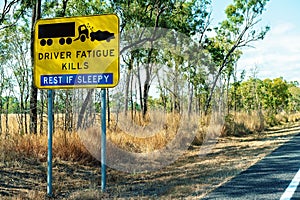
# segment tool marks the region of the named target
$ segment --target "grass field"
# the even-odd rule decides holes
[[[161,169],[152,172],[134,173],[127,173],[108,168],[107,193],[100,193],[100,163],[90,155],[77,134],[71,133],[66,134],[60,131],[54,134],[53,149],[54,153],[53,168],[53,190],[55,199],[101,199],[105,198],[112,199],[157,199],[176,199],[180,198],[189,199],[200,198],[255,163],[294,135],[300,132],[300,122],[283,123],[283,125],[267,129],[267,131],[248,134],[234,135],[219,138],[216,144],[210,153],[203,157],[198,156],[201,146],[192,146],[174,163]],[[7,136],[1,134],[0,145],[0,199],[46,199],[47,167],[46,157],[47,153],[47,135],[22,135],[15,133],[11,133]],[[142,140],[138,141],[134,138],[127,139],[120,131],[118,135],[108,136],[119,141],[126,141],[137,145],[133,147],[127,143],[128,150],[135,151],[150,151],[158,144],[163,145],[161,141],[166,141],[164,133],[151,140],[153,147],[141,148],[150,140]]]

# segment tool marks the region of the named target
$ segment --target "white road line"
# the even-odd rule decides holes
[[[280,199],[281,200],[290,200],[293,196],[293,195],[297,188],[299,184],[300,180],[300,168],[289,185],[286,189],[285,191],[282,195]]]

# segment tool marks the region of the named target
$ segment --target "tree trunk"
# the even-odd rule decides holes
[[[174,93],[173,91],[174,103],[173,101],[174,105],[174,110],[176,113],[180,113],[181,110],[180,105],[180,101],[179,86],[178,87],[179,83],[179,79],[178,81],[179,73],[179,68],[177,63],[175,63],[174,80],[173,85],[173,89]]]
[[[129,97],[129,90],[131,78],[131,76],[133,65],[133,55],[132,55],[129,61],[128,65],[128,69],[126,77],[125,94],[124,109],[125,116],[127,116],[128,107]]]
[[[30,133],[32,133],[36,134],[37,132],[37,95],[38,91],[34,84],[34,74],[33,70],[34,62],[34,30],[35,22],[39,19],[41,18],[41,0],[36,0],[36,2],[34,4],[32,11],[32,18],[31,37],[31,55],[32,67],[31,71],[32,77],[31,87],[30,102]]]
[[[227,115],[231,114],[230,113],[230,108],[231,104],[230,106],[229,93],[229,89],[230,79],[230,75],[228,75],[228,78],[226,84],[226,94],[227,108]]]
[[[134,120],[134,110],[133,95],[133,73],[131,73],[131,77],[130,90],[130,99],[131,113],[131,118],[133,122]]]
[[[204,111],[205,117],[208,113],[208,112],[211,102],[213,94],[215,90],[215,88],[219,79],[219,77],[221,74],[223,67],[221,67],[215,79],[214,80],[212,87],[210,91],[210,93],[205,103]]]
[[[192,111],[193,95],[194,87],[193,86],[190,82],[189,85],[190,83],[189,95],[188,110],[188,116],[190,119]]]
[[[140,67],[138,62],[137,67],[137,71],[138,75],[137,73],[139,91],[139,98],[140,96],[139,101],[141,108],[142,111],[143,109],[143,98],[142,98],[143,96],[142,91],[142,87],[140,73]]]
[[[78,129],[82,128],[82,124],[84,117],[85,112],[88,105],[88,103],[95,89],[89,89],[85,99],[79,113],[77,125],[77,129]]]
[[[162,102],[163,104],[164,112],[168,111],[167,110],[167,100],[166,95],[164,91],[163,87],[161,83],[159,75],[157,73],[157,78],[158,82],[161,95]]]
[[[146,80],[144,84],[144,90],[143,105],[143,116],[144,120],[148,111],[148,97],[149,97],[148,95],[150,87],[150,86],[147,80]]]
[[[143,117],[145,120],[146,115],[148,111],[148,101],[150,86],[150,75],[151,77],[150,66],[151,58],[153,50],[152,45],[153,45],[151,42],[151,48],[148,53],[148,57],[147,62],[145,67],[146,73],[146,78],[144,83],[143,98]]]
[[[9,99],[6,104],[5,117],[5,126],[6,130],[5,133],[5,137],[8,136],[9,132],[9,122],[8,118],[9,112]],[[9,94],[8,96],[10,96]]]

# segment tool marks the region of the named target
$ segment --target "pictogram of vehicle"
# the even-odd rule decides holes
[[[43,46],[47,46],[45,45],[51,46],[53,43],[53,38],[59,38],[59,44],[62,45],[66,44],[70,45],[73,41],[72,37],[75,37],[75,22],[66,22],[66,23],[44,24],[38,25],[38,39],[42,39],[40,41],[40,45]],[[78,26],[78,37],[74,39],[74,41],[80,40],[81,42],[85,42],[89,37],[90,36],[92,42],[96,40],[101,41],[105,40],[110,43],[110,40],[115,38],[114,33],[111,33],[107,31],[103,31],[99,30],[95,32],[91,32],[89,35],[89,30],[85,24],[81,24],[83,25]]]
[[[42,39],[40,41],[40,45],[43,46],[47,45],[50,46],[53,44],[53,38],[60,38],[58,42],[62,45],[66,43],[67,44],[71,44],[72,42],[72,37],[75,37],[75,22],[68,22],[66,23],[46,24],[42,24],[38,26],[38,39]]]
[[[89,39],[89,32],[86,26],[87,25],[82,24],[84,25],[80,25],[78,28],[78,30],[79,36],[75,39],[73,40],[75,41],[79,39],[82,41],[80,42],[84,42],[88,37]]]
[[[107,31],[103,31],[99,30],[95,32],[92,32],[90,33],[91,41],[98,40],[96,41],[101,41],[106,40],[108,42],[112,39],[116,38],[114,37],[114,33],[111,33]]]

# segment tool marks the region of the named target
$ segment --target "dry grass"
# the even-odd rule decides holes
[[[47,135],[39,135],[27,134],[21,135],[16,134],[10,135],[8,137],[0,139],[1,146],[3,147],[2,151],[2,155],[6,155],[9,156],[13,152],[21,156],[34,158],[40,161],[46,161],[47,157]],[[81,142],[77,134],[57,132],[53,136],[53,156],[58,159],[72,161],[78,161],[82,162],[94,160],[87,150],[85,148]]]
[[[254,133],[259,133],[263,131],[265,129],[266,125],[264,118],[262,113],[256,112],[248,113],[241,112],[237,113],[231,113],[226,116],[225,115],[225,119],[221,132],[221,136],[231,136],[233,135],[238,136],[242,136]]]
[[[86,149],[77,133],[66,133],[62,131],[56,131],[53,136],[54,174],[54,194],[57,199],[90,199],[113,198],[121,199],[125,198],[140,199],[157,198],[166,199],[181,198],[190,199],[202,197],[211,190],[234,176],[259,160],[279,145],[286,141],[299,130],[299,122],[295,128],[282,131],[271,130],[258,134],[243,134],[239,132],[238,137],[230,137],[220,138],[212,151],[205,157],[199,157],[199,151],[201,147],[194,146],[172,165],[151,173],[126,174],[110,169],[108,173],[108,193],[102,194],[99,190],[100,183],[99,164]],[[16,199],[45,199],[46,193],[46,177],[47,135],[20,135],[17,131],[9,134],[2,134],[0,138],[0,199],[12,199],[8,195],[12,196]],[[137,134],[133,136],[113,126],[108,130],[107,137],[121,148],[134,152],[149,152],[159,149],[171,140],[178,129],[179,117],[170,115],[166,117],[166,123],[162,124],[162,129],[150,137]],[[262,125],[255,115],[235,114],[236,124],[242,123],[244,128],[253,132]],[[207,125],[209,118],[203,119],[192,118],[189,123],[198,125],[197,133],[201,144],[209,127]],[[300,114],[290,115],[288,121],[299,121]],[[87,131],[92,137],[99,137],[99,131]],[[13,116],[9,116],[12,130],[16,125]],[[288,127],[285,123],[282,127]],[[140,125],[145,122],[139,121]]]
[[[215,188],[227,181],[261,159],[299,131],[299,124],[293,128],[282,130],[275,129],[269,131],[264,134],[254,134],[242,137],[232,137],[220,138],[212,151],[204,157],[199,157],[199,147],[195,146],[181,157],[173,164],[163,169],[148,173],[128,174],[113,170],[108,170],[108,190],[106,194],[99,191],[100,183],[99,167],[95,166],[85,166],[70,162],[63,162],[58,160],[54,162],[54,189],[55,199],[138,199],[200,199]],[[20,166],[16,165],[3,169],[4,172],[13,169],[20,172],[25,169],[29,169],[37,177],[45,177],[45,170],[39,170],[45,168],[45,163],[27,163],[23,161]],[[25,199],[30,196],[34,198],[41,199],[45,198],[45,178],[35,179],[40,185],[29,192],[25,189],[18,192],[20,199]],[[23,177],[22,181],[29,180],[33,182],[32,177],[27,178]],[[12,192],[8,187],[7,192]],[[30,185],[24,182],[25,186]]]
[[[142,117],[139,113],[134,116],[133,122],[130,115],[119,122],[123,126],[118,126],[115,119],[110,122],[110,127],[107,131],[107,139],[116,145],[120,148],[130,152],[139,153],[146,153],[161,149],[174,139],[180,127],[185,125],[179,124],[183,121],[187,123],[187,126],[194,126],[196,136],[193,145],[201,145],[205,137],[209,134],[213,137],[221,133],[222,136],[239,135],[246,135],[250,133],[260,133],[266,125],[261,116],[257,113],[236,113],[229,115],[223,123],[210,125],[211,121],[210,116],[205,117],[201,119],[195,116],[188,119],[179,117],[179,115],[173,114],[153,113],[152,119],[148,116],[144,121]],[[47,134],[19,134],[17,130],[18,128],[18,123],[16,115],[9,115],[8,121],[10,125],[9,130],[5,130],[5,117],[2,115],[2,125],[4,134],[0,135],[3,152],[9,154],[12,152],[25,156],[30,156],[42,161],[46,161],[47,151]],[[71,133],[56,129],[53,138],[53,154],[55,158],[68,161],[95,162],[82,141],[87,138],[93,140],[100,137],[100,126],[90,127],[90,130],[79,131],[79,133]],[[289,122],[296,122],[300,120],[300,113],[288,115],[286,114],[280,114],[276,116],[277,120],[285,124]],[[60,122],[56,122],[56,126],[59,127]],[[131,124],[133,123],[138,124],[138,127]],[[59,120],[59,115],[55,117]],[[151,125],[151,120],[155,121]],[[97,143],[100,144],[100,139]],[[219,126],[223,127],[217,128]]]
[[[300,113],[293,113],[295,114],[291,114],[287,116],[289,122],[296,122],[300,121]]]
[[[18,120],[17,115],[13,114],[6,115],[2,114],[1,115],[2,121],[0,122],[2,127],[2,134],[1,132],[2,136],[5,132],[5,134],[9,134],[18,133],[19,131]]]
[[[165,147],[168,143],[174,139],[178,131],[181,119],[179,114],[167,114],[155,112],[153,116],[149,120],[149,116],[144,121],[140,113],[137,115],[133,121],[128,117],[122,119],[122,123],[121,127],[119,126],[113,121],[111,126],[112,128],[108,130],[107,136],[108,140],[112,141],[118,147],[127,151],[138,153],[146,153],[161,149],[161,148]],[[150,121],[154,120],[154,122]]]

